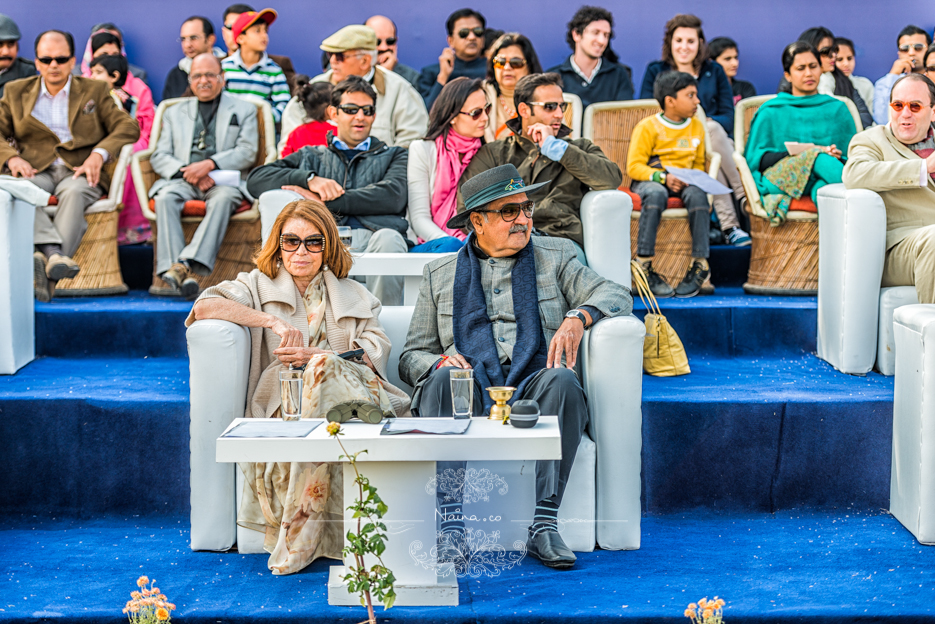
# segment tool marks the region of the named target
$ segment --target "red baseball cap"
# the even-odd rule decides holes
[[[278,14],[275,10],[268,8],[258,12],[250,11],[240,14],[233,26],[231,30],[235,41],[246,29],[260,21],[265,21],[268,26],[272,24],[276,19]]]

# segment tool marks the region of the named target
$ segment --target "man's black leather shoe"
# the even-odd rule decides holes
[[[567,546],[557,531],[543,531],[534,536],[530,536],[527,541],[527,552],[544,563],[548,567],[559,569],[568,569],[574,566],[577,557]]]

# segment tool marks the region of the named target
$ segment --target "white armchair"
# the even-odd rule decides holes
[[[581,552],[592,550],[596,542],[604,549],[638,549],[640,544],[641,393],[643,326],[634,316],[606,319],[587,332],[582,345],[581,370],[590,410],[590,435],[582,438],[559,517],[562,533],[570,547]],[[191,546],[193,550],[225,550],[238,543],[239,552],[262,552],[262,534],[236,526],[237,500],[242,490],[242,476],[236,465],[215,463],[215,441],[233,419],[244,414],[250,355],[250,337],[247,329],[225,321],[208,320],[195,322],[187,331],[190,366],[191,409]],[[501,498],[496,491],[491,492],[490,501],[465,508],[465,514],[486,517],[492,512],[503,517],[500,542],[509,548],[515,539],[525,540],[525,530],[534,509],[534,462],[488,462],[481,465],[504,478],[509,486],[509,495]],[[398,379],[398,357],[406,336],[413,307],[385,307],[380,318],[394,347],[388,366],[388,378],[393,384],[408,390]]]
[[[898,307],[919,303],[914,286],[881,288],[885,250],[886,222],[885,206],[877,193],[861,189],[847,190],[842,183],[823,187],[818,193],[819,237],[818,335],[818,356],[842,372],[853,374],[866,374],[875,366],[883,375],[895,375],[896,347],[893,329],[893,314]]]

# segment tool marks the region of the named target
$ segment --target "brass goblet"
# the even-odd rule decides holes
[[[506,424],[509,420],[511,409],[507,403],[517,388],[503,386],[505,387],[490,387],[486,388],[490,396],[496,403],[490,410],[489,420],[499,420]]]

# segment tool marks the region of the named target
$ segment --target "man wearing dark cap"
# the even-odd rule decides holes
[[[37,71],[33,62],[19,57],[18,43],[21,38],[21,34],[15,22],[8,16],[0,14],[0,97],[2,97],[5,84],[11,81],[36,75]]]
[[[562,460],[536,462],[536,509],[527,544],[528,552],[550,567],[569,568],[577,560],[557,531],[557,514],[582,434],[588,422],[587,401],[574,367],[583,332],[602,318],[630,314],[633,301],[627,288],[602,278],[576,260],[576,248],[565,238],[530,236],[535,206],[527,197],[549,181],[526,186],[516,167],[509,163],[478,174],[462,186],[464,203],[446,227],[473,229],[460,253],[428,263],[399,365],[400,379],[414,387],[412,415],[430,417],[452,415],[449,367],[474,370],[473,416],[488,412],[493,402],[483,389],[492,386],[515,386],[513,400],[536,400],[542,414],[558,414],[561,433]],[[443,557],[455,557],[464,534],[461,500],[444,500],[441,511],[445,537],[439,548]],[[463,462],[439,462],[438,471],[463,469]]]

